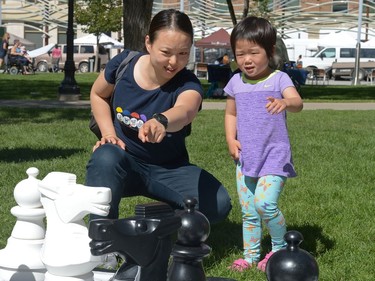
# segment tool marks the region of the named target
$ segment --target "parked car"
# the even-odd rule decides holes
[[[334,76],[332,70],[332,63],[351,63],[354,65],[356,57],[356,46],[349,45],[347,46],[325,47],[311,57],[305,57],[302,59],[304,68],[309,71],[308,78],[312,79],[314,75],[313,73],[314,69],[324,69],[329,79],[333,76],[338,78],[340,76],[337,72]],[[373,47],[360,48],[360,63],[371,62],[375,60],[375,48]],[[360,76],[360,80],[366,78],[366,72],[361,70]]]
[[[75,64],[76,69],[83,73],[90,71],[90,60],[96,55],[96,51],[97,45],[75,44],[73,50],[74,50],[73,57]],[[51,54],[52,48],[48,52],[39,56],[35,57],[34,64],[37,70],[41,72],[46,72],[52,69],[52,59]],[[100,69],[104,69],[105,65],[109,60],[109,54],[105,48],[101,45],[99,45],[99,61]],[[62,58],[59,63],[59,68],[63,69],[65,64],[67,51],[67,46],[64,44],[60,45],[62,52]]]

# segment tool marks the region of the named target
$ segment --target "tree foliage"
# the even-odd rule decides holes
[[[77,23],[82,25],[82,30],[87,33],[91,33],[97,36],[97,46],[99,45],[100,35],[103,33],[115,32],[121,30],[122,16],[122,0],[82,0],[75,3],[75,19]],[[94,69],[98,70],[98,59],[95,59],[95,64]],[[96,49],[96,58],[99,58],[98,54],[99,46]]]
[[[251,16],[255,16],[265,18],[269,20],[270,20],[270,16],[269,15],[270,11],[268,7],[270,1],[268,0],[258,0],[254,1],[244,0],[244,6],[243,13],[242,17],[245,18],[249,15]]]
[[[97,35],[104,33],[120,31],[122,27],[122,0],[83,0],[75,3],[75,19],[77,23],[83,25],[82,30],[87,33],[91,33]]]

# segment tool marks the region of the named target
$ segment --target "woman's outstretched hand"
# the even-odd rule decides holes
[[[163,140],[166,135],[166,130],[164,126],[159,122],[155,119],[153,119],[155,118],[151,119],[145,123],[143,125],[139,130],[138,136],[140,140],[144,143],[146,142],[153,143],[159,143]]]

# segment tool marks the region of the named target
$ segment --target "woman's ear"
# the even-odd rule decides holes
[[[145,38],[145,45],[147,52],[149,52],[151,48],[151,45],[153,44],[151,44],[149,35],[146,35]]]

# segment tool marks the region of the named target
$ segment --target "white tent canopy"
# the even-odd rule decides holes
[[[51,44],[47,45],[43,47],[30,51],[28,53],[31,58],[34,58],[40,55],[44,54],[48,52],[53,48],[55,44]]]
[[[116,49],[122,48],[124,47],[123,43],[120,42],[110,37],[103,33],[99,36],[99,44],[103,45],[107,48],[118,48]],[[97,43],[97,39],[95,35],[93,34],[89,34],[89,35],[79,38],[78,38],[74,40],[74,44],[87,44],[94,45]]]

